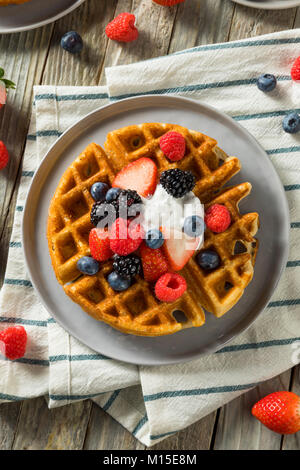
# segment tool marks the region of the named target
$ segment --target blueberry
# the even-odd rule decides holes
[[[220,258],[217,252],[210,250],[203,250],[197,254],[196,259],[197,262],[200,267],[205,270],[212,270],[217,268],[220,266],[221,262]]]
[[[276,85],[277,85],[277,81],[275,76],[271,74],[263,74],[259,76],[257,80],[257,85],[260,90],[265,92],[269,92],[275,89]]]
[[[146,237],[145,239],[146,243],[149,247],[153,249],[157,249],[161,247],[162,246],[164,242],[164,238],[162,233],[160,230],[156,229],[151,229],[146,233]]]
[[[91,257],[87,256],[84,256],[77,261],[77,266],[78,270],[82,272],[84,274],[90,275],[94,275],[98,272],[100,267],[98,261],[97,261]]]
[[[109,189],[107,193],[106,194],[106,200],[107,202],[111,202],[117,199],[121,191],[121,189],[116,187],[114,188]]]
[[[64,34],[61,39],[61,47],[67,51],[71,53],[80,53],[83,47],[83,42],[81,37],[78,33],[74,31],[71,31]]]
[[[109,188],[107,184],[105,183],[99,182],[97,182],[93,184],[90,191],[92,196],[95,201],[101,201],[105,200],[106,194]]]
[[[202,235],[205,229],[205,225],[204,220],[200,216],[194,215],[192,216],[188,216],[184,221],[184,223],[183,230],[185,234],[191,237],[198,237]]]
[[[109,275],[107,279],[109,284],[114,291],[119,291],[119,292],[127,290],[130,287],[131,283],[131,279],[127,277],[123,277],[114,271],[109,274]]]
[[[300,115],[295,112],[294,112],[285,116],[282,123],[284,131],[291,134],[294,134],[300,131]]]

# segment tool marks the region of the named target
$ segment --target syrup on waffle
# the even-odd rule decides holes
[[[146,336],[158,336],[174,333],[184,328],[202,326],[205,322],[204,309],[219,317],[231,308],[239,299],[252,278],[258,243],[254,236],[258,227],[258,213],[241,215],[238,208],[239,201],[250,193],[252,187],[248,182],[230,188],[222,189],[226,182],[240,170],[240,164],[237,158],[228,156],[218,147],[215,140],[202,134],[176,125],[151,123],[134,126],[129,126],[109,133],[105,144],[106,154],[97,144],[90,144],[65,172],[50,204],[47,233],[50,253],[55,274],[68,296],[94,318],[105,322],[125,333]],[[113,269],[111,260],[102,263],[100,271],[94,276],[81,275],[76,266],[78,259],[90,254],[88,236],[92,226],[90,220],[90,211],[94,201],[90,194],[90,189],[93,183],[100,181],[111,184],[116,173],[129,163],[142,157],[152,158],[156,164],[159,172],[173,168],[192,171],[196,178],[195,194],[204,203],[206,208],[215,203],[224,204],[230,212],[232,220],[230,228],[225,232],[218,234],[206,231],[203,249],[212,248],[217,251],[221,259],[221,266],[212,272],[205,272],[196,264],[195,255],[181,271],[188,284],[187,290],[179,299],[172,303],[161,302],[154,296],[153,286],[137,275],[135,281],[125,292],[114,292],[106,278]],[[170,163],[159,148],[159,138],[170,130],[180,132],[186,139],[186,155],[181,161]],[[174,312],[179,310],[184,312],[186,321],[176,320]],[[236,252],[236,245],[242,245],[244,252]]]

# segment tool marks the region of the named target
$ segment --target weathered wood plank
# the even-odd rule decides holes
[[[118,422],[113,419],[97,405],[93,403],[90,421],[88,426],[84,448],[86,450],[144,450],[146,447],[133,437],[131,433],[121,426]]]
[[[19,423],[17,429],[13,449],[18,450],[80,450],[83,446],[91,408],[91,401],[83,401],[69,405],[50,410],[48,408],[45,398],[41,397],[33,400],[23,402],[23,406],[20,415]]]
[[[0,405],[0,450],[11,450],[14,440],[17,427],[18,419],[20,411],[22,404],[20,401],[15,403],[5,403]]]
[[[274,433],[268,429],[252,416],[251,411],[252,406],[261,398],[272,392],[280,390],[288,390],[290,379],[290,371],[288,371],[275,378],[263,383],[256,388],[241,396],[224,406],[221,410],[215,437],[214,450],[279,450],[281,445],[281,435]]]
[[[297,433],[292,435],[287,435],[283,436],[282,449],[285,450],[298,450],[299,452],[300,446],[300,432]],[[294,368],[292,376],[291,391],[295,393],[300,396],[300,366],[298,366]]]

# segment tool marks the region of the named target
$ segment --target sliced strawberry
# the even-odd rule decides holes
[[[110,248],[109,232],[103,229],[99,228],[93,228],[89,235],[89,244],[92,257],[98,261],[105,261],[112,257],[113,253]]]
[[[0,82],[0,109],[6,102],[7,94],[6,90],[5,85]]]
[[[118,187],[122,189],[129,189],[137,191],[141,196],[146,197],[153,194],[155,191],[157,183],[157,168],[154,162],[149,158],[143,157],[129,164],[120,171],[116,176],[112,185],[114,187]]]
[[[162,227],[161,230],[164,236],[165,241],[162,247],[163,252],[168,261],[169,265],[173,270],[178,271],[182,269],[186,264],[192,256],[195,251],[198,247],[199,243],[199,238],[189,237],[185,233],[175,229],[166,229]]]
[[[145,280],[150,282],[156,280],[168,271],[168,264],[166,259],[161,250],[162,249],[152,249],[148,247],[144,242],[141,247],[140,252],[142,263],[144,276]]]

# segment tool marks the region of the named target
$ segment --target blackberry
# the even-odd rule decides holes
[[[177,168],[173,169],[167,170],[161,173],[160,182],[164,189],[171,195],[176,198],[180,198],[189,192],[192,191],[195,185],[195,178],[193,174],[189,171],[184,171]]]
[[[102,228],[109,226],[115,221],[118,216],[119,206],[117,201],[113,201],[109,203],[105,201],[98,201],[93,204],[90,215],[91,222],[95,227],[102,221],[106,218],[110,218],[108,219],[106,224]]]
[[[141,261],[139,257],[135,255],[121,256],[115,255],[113,265],[114,271],[123,277],[130,277],[130,278],[137,274],[141,273]]]
[[[141,212],[133,207],[131,211],[128,209],[137,204],[142,204],[141,198],[136,191],[132,190],[122,190],[116,199],[109,202],[105,201],[97,201],[93,206],[91,212],[91,220],[92,224],[96,226],[106,217],[111,214],[110,219],[106,225],[111,225],[116,219],[120,217],[124,218],[137,217]]]

